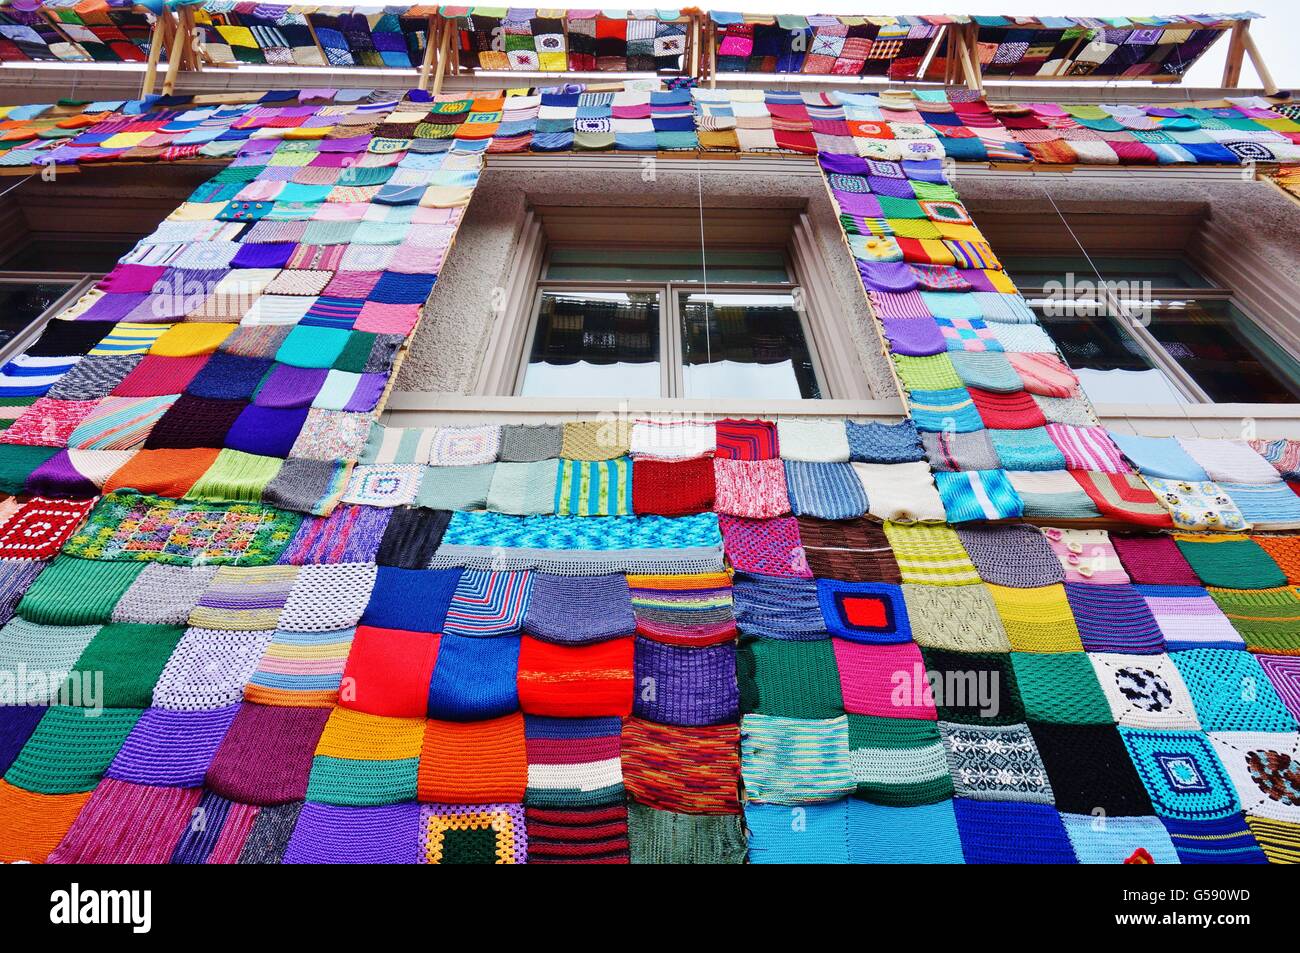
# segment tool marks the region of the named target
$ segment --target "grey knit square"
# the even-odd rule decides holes
[[[341,464],[335,461],[288,458],[263,491],[263,502],[279,508],[302,513],[310,513],[315,511],[334,486]]]
[[[46,396],[54,399],[79,401],[94,400],[108,396],[112,391],[143,358],[143,354],[126,354],[122,355],[88,355],[79,361],[50,388]]]
[[[1008,525],[993,527],[957,527],[956,532],[981,578],[986,583],[1017,588],[1034,588],[1056,584],[1065,581],[1061,563],[1042,534],[1035,527],[1024,525]]]
[[[1098,422],[1085,399],[1079,396],[1060,398],[1033,394],[1032,396],[1048,422],[1078,426],[1096,426]]]
[[[504,425],[502,429],[499,459],[503,462],[534,462],[560,457],[563,440],[563,426],[546,424],[544,425]]]
[[[392,368],[399,350],[405,342],[405,336],[394,334],[378,334],[364,367],[364,373],[375,373],[388,374]]]
[[[922,442],[931,467],[934,471],[966,471],[999,469],[1001,464],[986,430],[981,429],[970,433],[928,432],[921,434]]]
[[[185,566],[160,563],[149,563],[119,600],[112,614],[112,621],[117,622],[171,625],[185,624],[191,612],[211,582],[217,566]]]
[[[304,802],[297,801],[284,804],[264,806],[259,809],[255,820],[238,858],[238,864],[280,864]]]

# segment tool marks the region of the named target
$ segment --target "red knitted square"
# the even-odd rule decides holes
[[[517,680],[520,708],[527,714],[563,717],[627,717],[632,711],[634,680],[634,640],[630,637],[584,646],[561,646],[525,636],[521,640]]]
[[[361,625],[356,630],[340,684],[340,705],[371,714],[392,717],[424,717],[428,709],[429,688],[441,638],[437,634]]]
[[[708,456],[680,461],[666,461],[636,458],[633,463],[633,508],[635,513],[679,516],[710,511],[713,507],[715,488],[713,461]]]
[[[723,419],[716,422],[716,456],[729,459],[746,460],[776,459],[780,454],[776,427],[772,422],[760,420],[736,419]]]
[[[1023,390],[1012,393],[997,393],[972,387],[967,389],[986,428],[993,429],[1026,429],[1045,426],[1046,420],[1041,410],[1028,392]]]
[[[0,529],[0,559],[48,559],[56,555],[66,540],[73,534],[93,505],[93,500],[77,501],[48,499],[41,497],[35,497],[25,503]]]
[[[181,394],[208,360],[209,354],[184,357],[174,357],[146,354],[140,362],[112,391],[112,396],[129,397],[145,397]]]
[[[728,814],[738,812],[739,744],[739,727],[735,724],[701,727],[666,726],[631,717],[625,722],[622,737],[622,765],[625,788],[638,802],[661,810],[695,814]]]

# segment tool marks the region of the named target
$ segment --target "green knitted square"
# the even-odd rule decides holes
[[[936,803],[952,797],[954,789],[937,723],[926,720],[848,714],[848,723],[851,770],[856,784],[856,796],[875,803],[893,806],[911,806]]]
[[[1256,590],[1210,589],[1208,593],[1243,639],[1249,649],[1268,653],[1295,654],[1300,652],[1300,591],[1289,586],[1275,589]]]
[[[801,719],[827,719],[842,716],[844,711],[838,668],[831,640],[797,641],[760,638],[742,645],[737,652],[737,676],[740,687],[741,712]]]
[[[31,446],[16,444],[0,444],[0,493],[9,494],[17,494],[23,491],[29,475],[62,450],[52,447]]]
[[[1094,668],[1085,653],[1075,652],[1032,653],[1014,652],[1010,655],[1027,720],[1069,724],[1114,724],[1111,709],[1097,681]]]
[[[86,625],[107,623],[116,604],[147,564],[143,562],[114,562],[90,560],[60,555],[45,568],[25,594],[18,606],[18,614],[29,621],[52,625]]]
[[[497,860],[496,850],[497,832],[491,828],[486,827],[460,830],[447,830],[443,835],[441,864],[495,864]]]
[[[918,200],[900,198],[883,195],[876,195],[882,210],[882,217],[889,219],[922,219],[927,217]]]
[[[103,672],[103,695],[99,703],[108,708],[148,708],[151,703],[154,686],[165,665],[185,631],[185,626],[113,623],[101,628],[82,654],[72,672]]]
[[[920,390],[944,390],[965,388],[947,352],[941,354],[919,357],[903,355],[893,355],[900,380],[909,391]]]
[[[94,789],[143,712],[136,709],[106,709],[93,715],[82,708],[59,706],[48,710],[4,776],[5,782],[31,792],[54,795],[85,792]]]
[[[466,466],[425,467],[415,502],[416,506],[439,510],[468,511],[485,510],[497,463]]]
[[[259,503],[267,486],[279,472],[285,461],[279,458],[252,454],[230,449],[222,449],[213,463],[185,494],[185,499],[246,503]]]
[[[1243,537],[1228,538],[1215,541],[1176,537],[1174,541],[1204,586],[1234,589],[1265,589],[1282,587],[1287,584],[1286,575],[1268,553],[1253,540]]]
[[[627,832],[631,862],[635,864],[742,864],[746,855],[746,842],[739,815],[692,815],[661,810],[630,802],[627,806]]]
[[[410,758],[391,760],[357,760],[317,754],[313,759],[306,799],[328,804],[355,806],[374,806],[414,800],[417,795],[419,758]]]
[[[366,371],[366,366],[378,336],[371,332],[352,331],[349,336],[340,354],[333,364],[333,369],[357,373],[362,373]]]

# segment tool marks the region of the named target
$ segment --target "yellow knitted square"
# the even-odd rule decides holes
[[[149,353],[156,356],[179,357],[195,356],[213,353],[222,342],[239,326],[233,323],[211,322],[181,322],[173,325],[154,342]]]
[[[337,706],[331,713],[317,746],[315,755],[355,760],[395,760],[418,759],[422,748],[426,720],[422,718],[388,717],[368,714]]]
[[[1013,650],[1017,652],[1083,652],[1084,648],[1063,585],[1059,584],[1034,588],[1013,588],[990,584],[988,588]]]

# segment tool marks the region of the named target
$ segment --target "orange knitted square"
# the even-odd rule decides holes
[[[25,791],[0,779],[0,862],[8,863],[22,861],[42,863],[60,842],[71,826],[90,797],[92,792],[57,795],[49,795]]]
[[[132,489],[144,494],[154,494],[172,498],[181,498],[215,462],[220,451],[215,448],[195,448],[191,449],[171,449],[141,450],[107,480],[104,486],[105,494],[121,489]]]
[[[417,791],[419,801],[457,804],[518,803],[523,802],[528,773],[523,715],[517,712],[501,718],[470,722],[427,721],[420,758]]]
[[[1290,585],[1300,585],[1300,536],[1276,536],[1258,535],[1252,537],[1274,560],[1284,572]]]
[[[585,646],[560,646],[524,636],[521,643],[517,679],[520,708],[527,714],[575,717],[628,716],[632,708],[634,680],[634,644],[632,638],[622,638]]]

